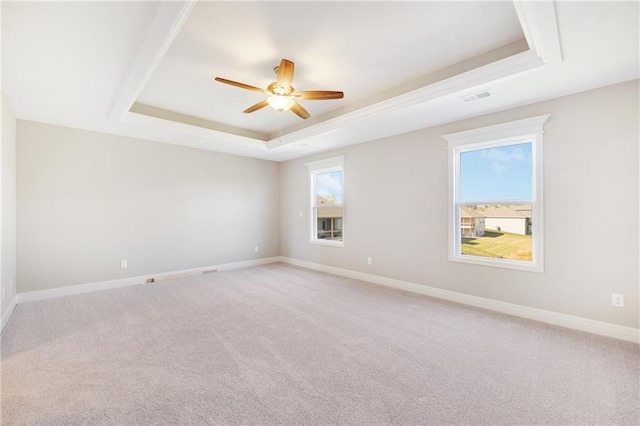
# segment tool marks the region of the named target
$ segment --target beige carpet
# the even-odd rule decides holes
[[[558,424],[640,425],[640,347],[630,343],[594,336],[281,264],[275,264],[152,284],[19,305],[2,335],[2,424],[287,424],[412,424]]]

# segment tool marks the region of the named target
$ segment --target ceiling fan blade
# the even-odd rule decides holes
[[[303,91],[299,92],[295,92],[290,95],[300,99],[313,100],[323,100],[338,99],[342,99],[344,96],[343,92],[337,91]]]
[[[277,85],[284,88],[288,89],[291,85],[293,79],[294,73],[294,63],[286,59],[282,59],[282,60],[278,68],[277,75]]]
[[[294,103],[294,104],[290,109],[290,110],[303,119],[306,119],[310,117],[310,115],[300,104],[296,103]]]
[[[258,110],[263,108],[268,105],[268,103],[265,99],[264,101],[258,103],[250,107],[243,111],[245,113],[251,113]]]
[[[216,81],[234,86],[253,91],[262,92],[264,92],[264,90],[257,87],[238,82],[218,77],[216,77],[215,80]]]

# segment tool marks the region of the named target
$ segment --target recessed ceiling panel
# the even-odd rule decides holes
[[[343,100],[299,101],[315,117],[344,106],[367,98],[389,89],[524,38],[513,4],[509,2],[202,2],[197,5],[138,99],[137,103],[268,135],[298,124],[302,120],[291,112],[280,113],[269,107],[250,114],[242,113],[246,108],[265,99],[266,95],[215,82],[217,76],[264,88],[275,80],[274,68],[283,57],[295,63],[294,87],[298,90],[340,90],[346,94]]]

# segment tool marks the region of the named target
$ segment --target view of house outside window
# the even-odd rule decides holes
[[[524,261],[532,261],[532,196],[533,172],[532,143],[528,142],[489,148],[476,149],[460,152],[459,164],[460,174],[459,216],[460,220],[460,254],[467,255]]]
[[[316,203],[317,214],[316,221],[316,238],[320,239],[335,240],[342,241],[342,221],[343,217],[342,196],[342,188],[343,174],[342,170],[323,173],[317,173],[315,181]]]
[[[543,144],[544,124],[551,115],[542,115],[519,120],[443,135],[448,144],[449,156],[449,260],[458,262],[535,272],[544,272],[543,162]]]
[[[309,168],[311,187],[311,202],[310,243],[339,247],[344,247],[344,170],[343,165],[344,158],[341,156],[312,162],[305,165]]]

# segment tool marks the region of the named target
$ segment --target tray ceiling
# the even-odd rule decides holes
[[[2,92],[18,118],[259,158],[281,161],[620,82],[640,77],[639,2],[305,2],[109,2],[61,2],[2,2]],[[290,112],[279,113],[268,107],[251,114],[242,114],[243,109],[262,100],[264,95],[215,82],[218,76],[265,88],[274,79],[273,68],[284,57],[296,63],[293,85],[298,90],[341,90],[345,99],[326,101],[300,101],[313,116],[305,121]],[[469,102],[462,100],[486,91],[492,95]]]
[[[269,107],[250,114],[243,114],[243,110],[265,98],[264,94],[244,90],[214,82],[213,77],[218,76],[265,88],[275,79],[273,69],[283,57],[295,62],[294,86],[299,90],[339,90],[345,93],[345,99],[326,101],[299,101],[315,118],[358,101],[365,101],[395,87],[525,38],[514,7],[510,2],[479,3],[431,2],[374,3],[358,2],[280,2],[258,3],[234,2],[205,2],[197,4],[137,99],[137,103],[263,134],[267,136],[300,123],[301,119],[290,112],[281,113]]]

